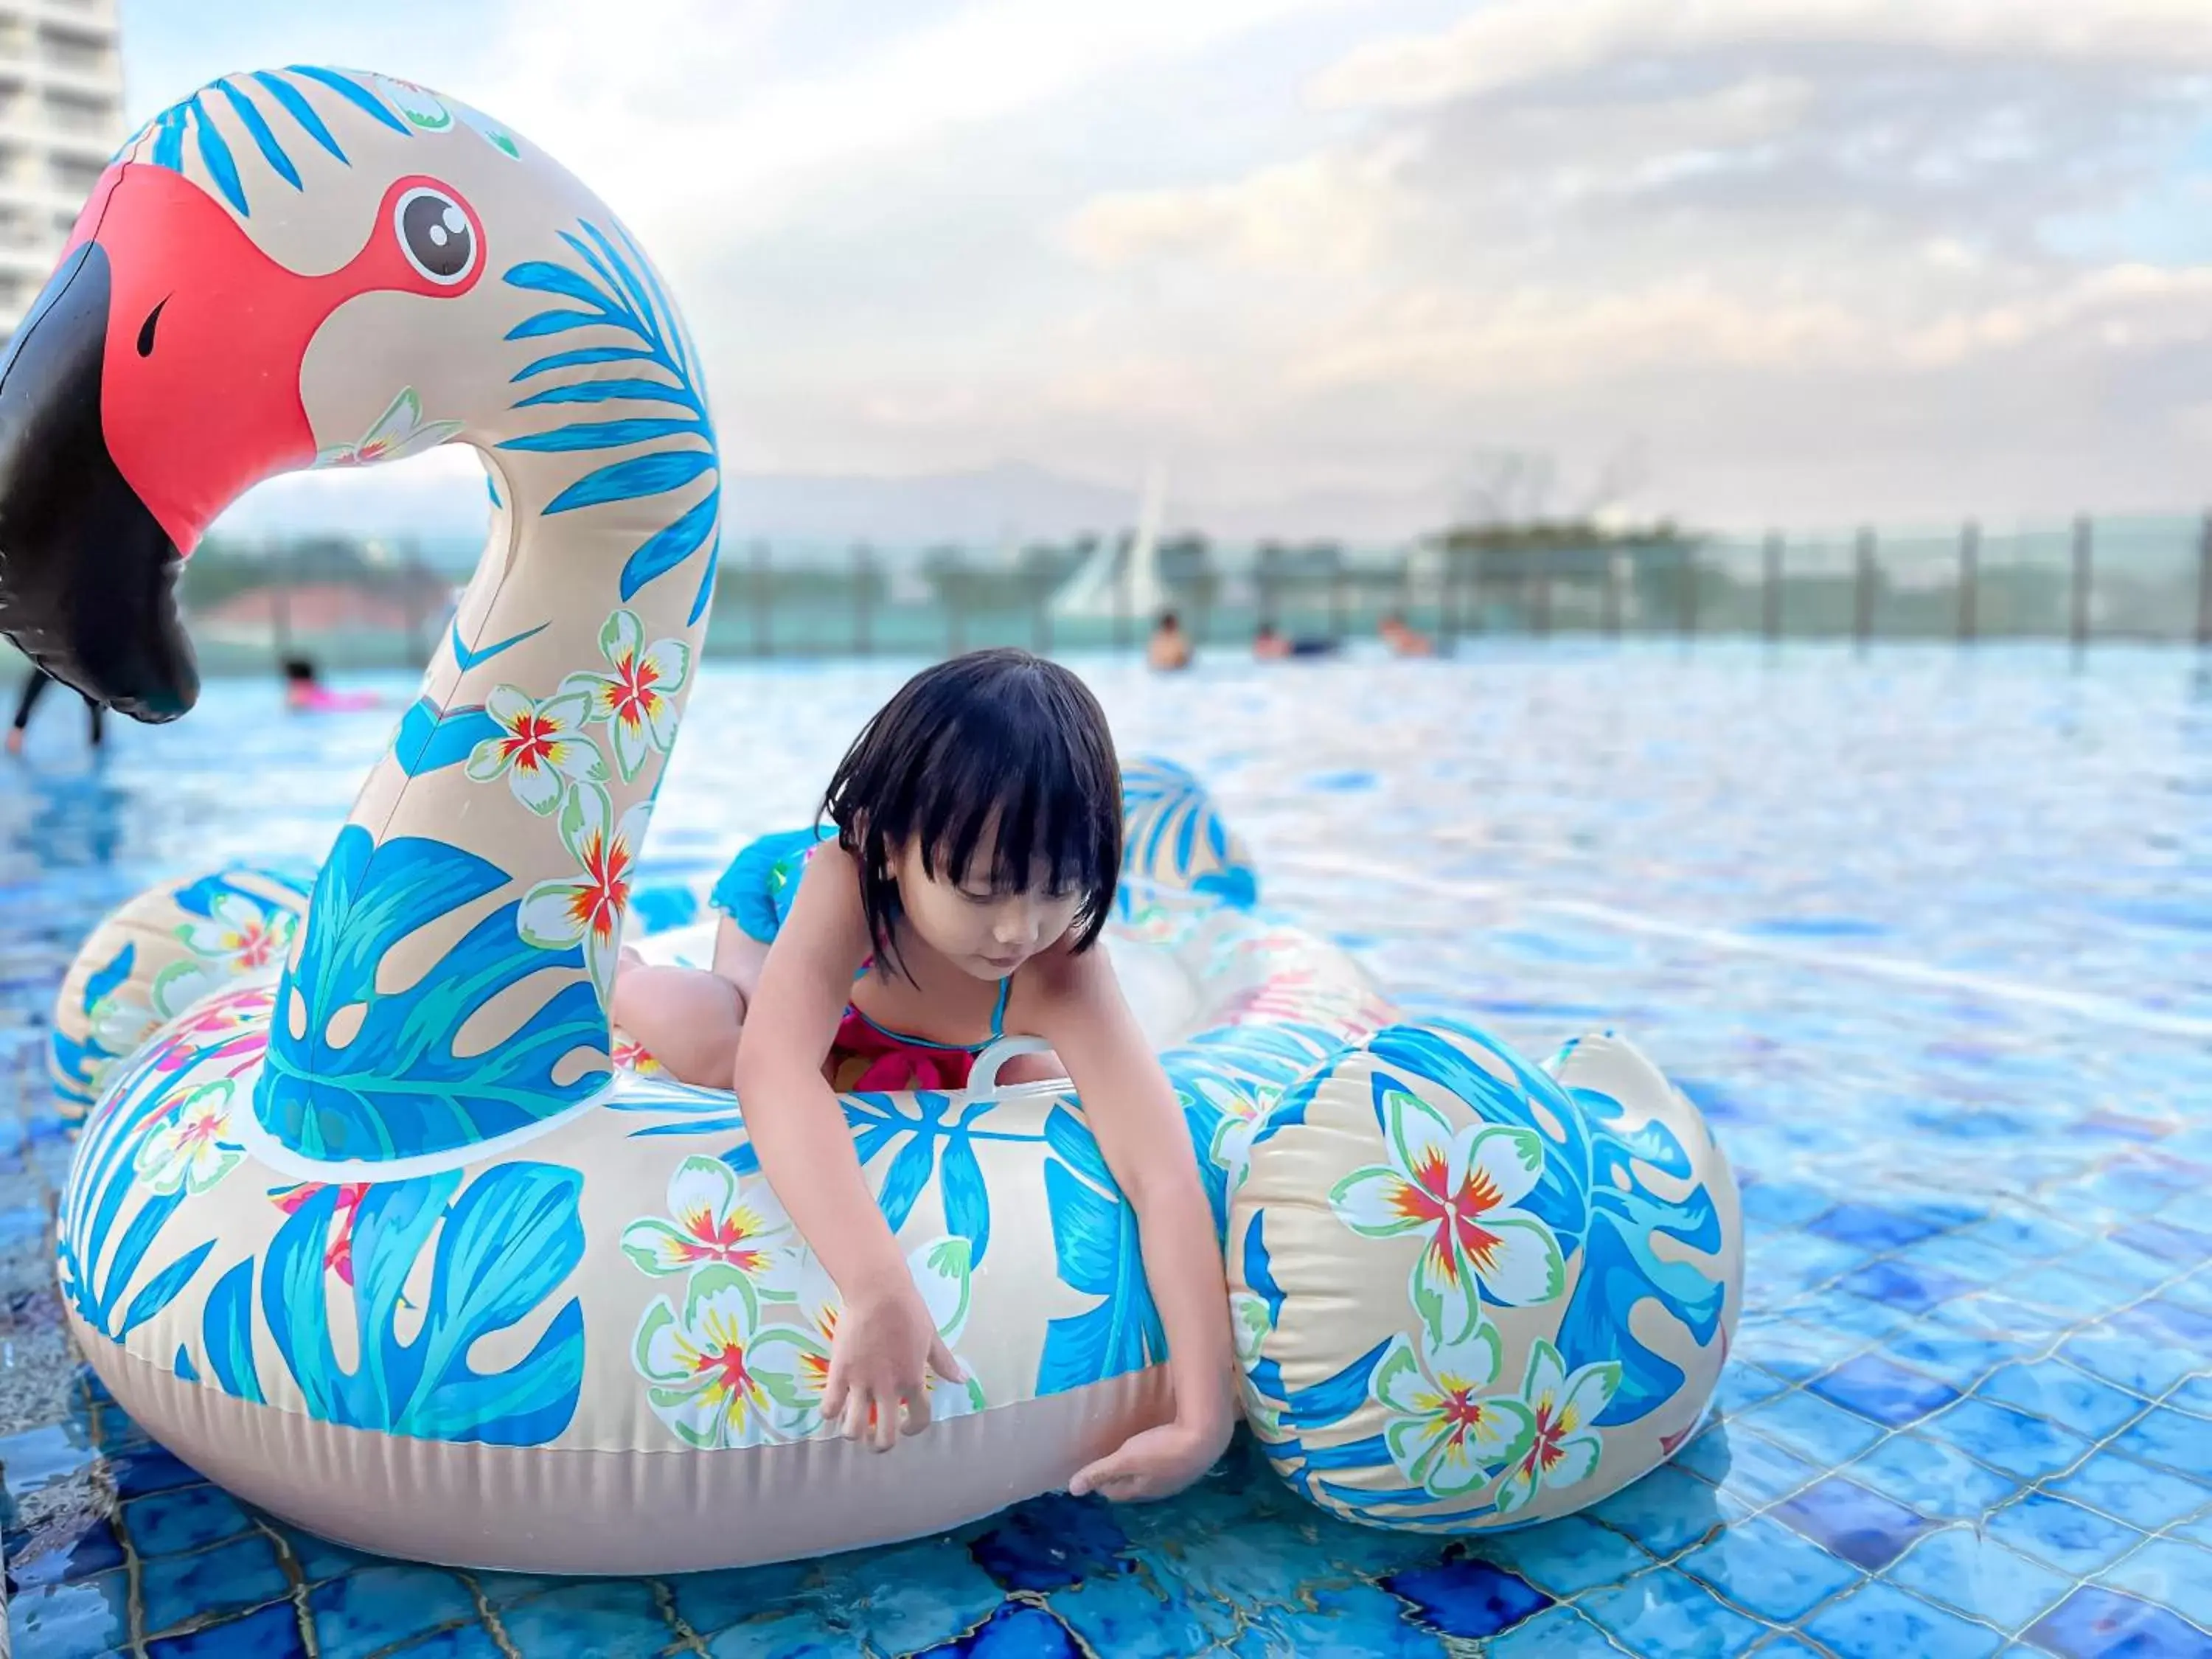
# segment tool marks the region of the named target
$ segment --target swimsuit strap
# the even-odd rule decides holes
[[[1004,1036],[1004,1018],[1010,998],[1012,974],[1008,974],[1001,981],[991,1019],[990,1039],[994,1042]]]
[[[931,1049],[976,1054],[1004,1036],[1004,1018],[1010,997],[1012,975],[1001,981],[992,1015],[989,1036],[981,1042],[971,1043],[945,1042],[892,1030],[880,1024],[854,1004],[849,1006],[850,1012],[878,1034],[890,1041]]]

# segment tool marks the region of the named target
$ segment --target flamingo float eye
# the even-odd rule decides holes
[[[443,286],[455,286],[469,278],[477,261],[480,243],[472,218],[453,197],[434,187],[417,186],[399,196],[393,210],[393,226],[402,250],[411,267],[428,281]]]

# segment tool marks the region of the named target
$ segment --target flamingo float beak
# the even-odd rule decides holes
[[[84,241],[70,251],[0,356],[0,630],[46,672],[100,703],[147,723],[173,720],[194,705],[199,689],[195,654],[179,617],[174,586],[184,560],[177,545],[118,470],[102,425],[103,369],[110,322],[111,275],[107,255],[96,241]]]

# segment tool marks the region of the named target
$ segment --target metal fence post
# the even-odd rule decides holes
[[[854,594],[854,647],[856,656],[871,656],[872,649],[873,562],[872,550],[865,544],[859,544],[853,550]]]
[[[1461,631],[1459,598],[1460,573],[1463,561],[1462,550],[1454,547],[1448,541],[1440,545],[1441,574],[1441,610],[1439,631],[1442,642],[1447,650],[1455,644]]]
[[[1769,532],[1764,542],[1762,550],[1762,634],[1769,644],[1777,641],[1780,634],[1784,539],[1779,532]]]
[[[1680,620],[1682,635],[1686,639],[1693,639],[1697,632],[1698,618],[1697,585],[1698,578],[1698,565],[1694,544],[1685,544],[1681,561],[1682,591],[1680,599]]]
[[[1855,551],[1854,613],[1853,636],[1858,648],[1863,652],[1871,637],[1875,548],[1875,531],[1870,526],[1862,528],[1856,537]]]
[[[1333,641],[1341,642],[1346,635],[1347,626],[1347,605],[1346,575],[1342,549],[1332,549],[1328,574],[1328,593],[1330,620],[1330,636]]]
[[[1116,561],[1114,577],[1114,610],[1112,622],[1112,644],[1116,650],[1128,647],[1133,576],[1131,553],[1134,546],[1133,538],[1124,542]]]
[[[1621,631],[1620,567],[1626,556],[1618,546],[1608,544],[1603,548],[1603,580],[1601,591],[1601,625],[1605,636],[1610,640],[1618,640]]]
[[[1980,539],[1978,522],[1969,518],[1961,527],[1960,544],[1958,636],[1961,642],[1972,643],[1978,637],[1978,557]]]
[[[767,657],[770,652],[770,586],[769,547],[765,541],[756,541],[750,544],[750,585],[752,647],[755,657]]]
[[[2212,512],[2208,512],[2204,518],[2200,536],[2198,599],[2196,642],[2200,647],[2212,647]]]
[[[1548,638],[1551,629],[1551,570],[1543,549],[1532,549],[1535,557],[1534,598],[1532,608],[1532,616],[1537,637]]]
[[[2086,647],[2088,636],[2091,586],[2093,580],[2093,523],[2087,514],[2078,515],[2074,522],[2072,541],[2072,570],[2069,639],[2073,650],[2078,653]]]

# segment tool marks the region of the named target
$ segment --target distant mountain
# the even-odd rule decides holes
[[[736,474],[726,478],[726,534],[735,546],[764,538],[781,550],[831,554],[863,541],[894,561],[947,541],[982,551],[1005,544],[1122,531],[1134,524],[1139,505],[1137,480],[1123,485],[1078,478],[1019,461],[970,471],[914,476]],[[483,477],[465,454],[455,452],[372,472],[293,474],[260,486],[226,514],[217,532],[237,541],[326,531],[414,544],[426,562],[465,569],[481,549],[489,507]],[[1209,503],[1177,496],[1170,474],[1165,520],[1170,532],[1194,526],[1226,541],[1336,537],[1357,542],[1395,542],[1443,522],[1445,492],[1306,491],[1264,501]]]

